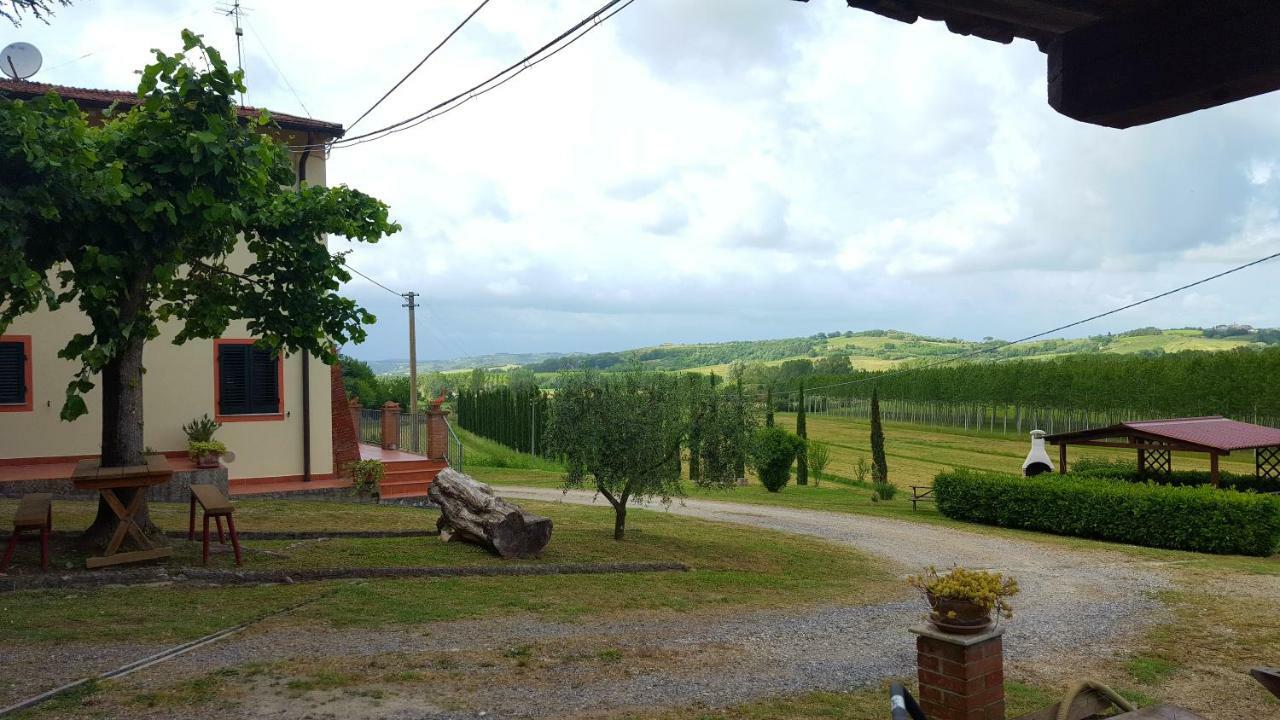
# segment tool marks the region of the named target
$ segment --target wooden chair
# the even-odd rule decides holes
[[[14,516],[12,533],[0,567],[0,572],[7,572],[17,545],[24,531],[38,530],[41,547],[41,570],[48,570],[49,562],[48,540],[52,527],[51,504],[51,493],[38,493],[24,495]]]
[[[233,517],[234,508],[230,502],[216,486],[208,484],[191,485],[188,540],[194,540],[195,528],[196,505],[199,503],[203,511],[202,563],[207,566],[209,553],[209,526],[211,517],[216,521],[220,544],[226,544],[226,539],[223,532],[222,519],[226,519],[228,531],[238,567],[242,563],[242,554]]]

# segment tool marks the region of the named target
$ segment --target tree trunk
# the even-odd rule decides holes
[[[622,541],[625,537],[625,526],[627,510],[625,504],[614,504],[615,515],[614,532],[614,537],[615,541]]]
[[[483,546],[504,558],[526,558],[539,556],[549,541],[552,533],[552,521],[548,518],[528,513],[518,506],[497,497],[491,487],[453,469],[447,468],[438,474],[429,487],[428,498],[442,510],[437,525],[443,541],[459,539]]]
[[[144,465],[143,382],[143,353],[146,336],[136,335],[125,344],[116,358],[107,363],[101,373],[102,422],[101,443],[101,467],[114,467]],[[118,525],[118,519],[108,505],[100,498],[95,519],[82,535],[79,544],[83,550],[93,552],[104,548]],[[147,536],[156,536],[160,532],[150,521],[148,508],[145,500],[135,520]],[[127,506],[135,493],[146,490],[116,490],[119,500]],[[133,541],[126,536],[126,543]]]

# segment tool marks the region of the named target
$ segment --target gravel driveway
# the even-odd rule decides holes
[[[127,678],[129,693],[165,686],[182,679],[250,662],[292,659],[310,662],[358,658],[421,670],[432,677],[426,685],[396,687],[392,696],[373,704],[339,693],[290,697],[280,692],[277,682],[247,683],[255,699],[236,708],[236,715],[267,718],[384,717],[394,718],[541,717],[610,713],[622,710],[698,704],[722,706],[769,696],[813,690],[845,690],[914,672],[914,641],[905,626],[924,611],[918,598],[876,605],[680,615],[633,614],[564,623],[529,616],[427,624],[416,630],[308,630],[289,623],[269,623]],[[1020,579],[1019,616],[1008,625],[1006,657],[1075,678],[1081,664],[1107,656],[1163,614],[1154,593],[1170,585],[1163,568],[1120,553],[1000,538],[957,529],[863,516],[689,499],[669,509],[676,514],[806,535],[847,546],[897,563],[904,574],[928,564],[985,567],[1012,573]],[[585,504],[594,502],[591,493],[503,486],[505,497]],[[510,661],[511,648],[528,647],[529,663]],[[626,662],[600,662],[605,651],[619,654]]]

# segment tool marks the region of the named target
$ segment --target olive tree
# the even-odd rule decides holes
[[[683,494],[678,469],[671,459],[679,453],[689,427],[688,405],[685,395],[689,386],[676,376],[654,373],[629,372],[606,376],[590,370],[563,375],[550,410],[547,440],[554,452],[564,457],[567,469],[565,489],[589,487],[605,497],[615,510],[614,540],[624,540],[628,502],[655,497],[665,503]]]
[[[267,112],[246,122],[237,115],[234,99],[244,88],[241,72],[231,71],[218,52],[189,31],[182,32],[183,51],[172,55],[155,50],[155,61],[141,72],[137,105],[124,112],[106,112],[102,122],[91,124],[75,105],[52,94],[29,102],[0,99],[0,284],[0,333],[16,318],[45,306],[51,310],[72,303],[88,318],[88,330],[72,335],[59,355],[80,365],[67,387],[61,417],[68,422],[87,413],[86,393],[101,384],[101,462],[105,468],[143,463],[144,347],[159,336],[162,323],[172,323],[175,344],[218,337],[236,320],[243,320],[262,345],[279,353],[308,352],[331,364],[336,345],[363,339],[373,316],[337,291],[349,279],[341,254],[330,254],[324,241],[328,233],[370,243],[400,228],[389,220],[386,205],[347,187],[296,186],[288,149],[265,133],[271,121]],[[102,506],[89,535],[110,533],[115,517]],[[248,248],[248,265],[231,267],[231,255],[242,242]]]

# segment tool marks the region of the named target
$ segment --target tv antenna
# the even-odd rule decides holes
[[[7,45],[0,53],[0,70],[7,76],[15,80],[26,80],[38,72],[42,65],[42,56],[39,50],[33,45],[23,42],[17,42]]]
[[[222,15],[228,16],[233,18],[236,38],[237,52],[237,65],[239,70],[243,73],[244,69],[243,52],[243,41],[244,33],[241,21],[242,17],[247,10],[241,6],[240,0],[234,0],[230,4],[224,3],[221,7],[220,11]],[[245,96],[242,91],[240,101],[242,108],[245,104]]]

